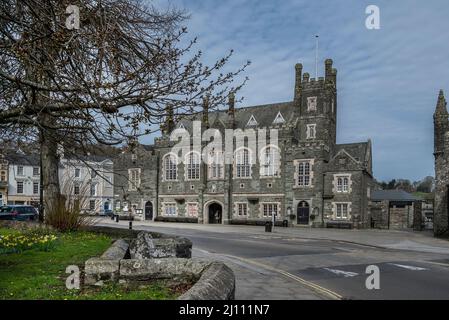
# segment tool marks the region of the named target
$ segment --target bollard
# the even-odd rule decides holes
[[[118,224],[119,220],[119,215],[117,213],[116,217],[116,221]]]
[[[111,214],[111,220],[114,220],[114,214]]]
[[[132,221],[129,221],[129,229],[132,230]]]

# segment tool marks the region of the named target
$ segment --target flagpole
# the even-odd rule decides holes
[[[316,42],[315,51],[315,79],[318,80],[318,41],[319,35],[315,35]]]

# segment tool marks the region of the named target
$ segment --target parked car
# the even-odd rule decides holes
[[[28,220],[38,220],[38,213],[36,209],[32,206],[20,205],[7,205],[9,206],[4,206],[0,208],[0,220],[23,220],[21,221]]]

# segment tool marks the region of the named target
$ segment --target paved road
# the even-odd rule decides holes
[[[266,234],[254,229],[244,229],[251,232],[236,232],[233,228],[191,228],[191,226],[154,224],[144,222],[135,224],[135,228],[188,237],[193,243],[193,256],[211,258],[224,261],[235,271],[237,283],[236,299],[449,299],[449,251],[439,246],[432,247],[432,239],[426,239],[426,246],[419,252],[419,247],[412,250],[385,248],[340,240],[304,238],[301,232],[277,233]],[[380,290],[366,290],[366,266],[375,264],[380,270]],[[403,233],[403,239],[399,233],[394,235],[396,243],[411,243],[407,233]],[[120,227],[127,227],[126,222],[121,222]],[[379,237],[386,237],[387,233],[379,233]],[[114,223],[103,221],[103,223],[118,226]],[[321,230],[328,237],[333,235]]]

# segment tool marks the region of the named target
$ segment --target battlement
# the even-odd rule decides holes
[[[302,75],[303,68],[302,64],[299,63],[295,65],[295,90],[294,99],[298,100],[301,94],[302,90],[315,89],[323,89],[328,86],[336,88],[337,73],[337,69],[332,67],[333,61],[330,59],[325,59],[325,77],[318,77],[318,79],[310,78],[310,74],[307,72]]]

